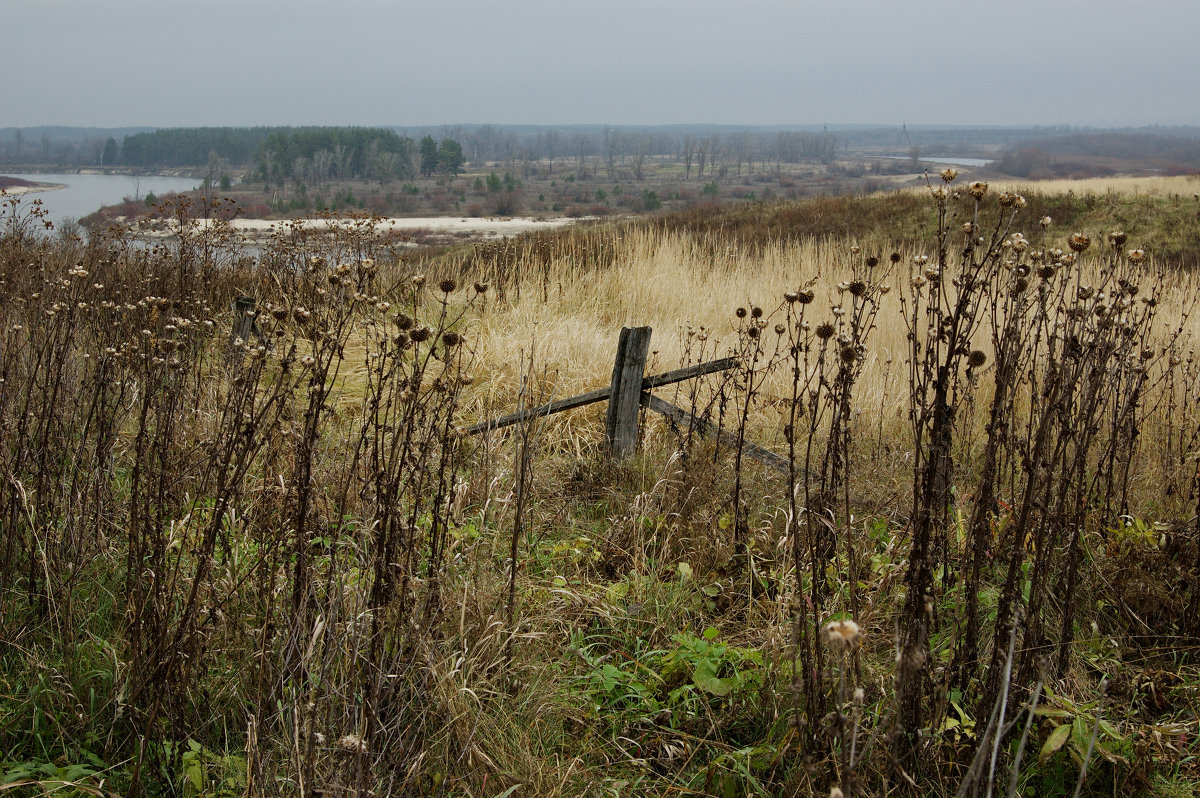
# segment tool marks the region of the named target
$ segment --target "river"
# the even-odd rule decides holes
[[[952,156],[948,157],[919,155],[917,160],[920,162],[958,166],[973,167],[983,167],[994,162],[994,159],[988,159]],[[911,156],[905,155],[881,155],[872,157],[893,160],[912,160]]]
[[[166,193],[188,191],[196,188],[199,182],[196,178],[91,174],[2,174],[37,183],[66,185],[66,188],[26,193],[22,196],[23,203],[38,199],[42,200],[43,206],[49,213],[49,219],[57,226],[67,219],[77,220],[92,213],[103,206],[119,203],[125,198],[143,198],[151,192],[160,196]]]

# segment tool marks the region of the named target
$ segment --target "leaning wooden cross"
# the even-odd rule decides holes
[[[694,430],[707,434],[714,434],[724,443],[736,445],[737,437],[651,394],[652,389],[708,374],[728,370],[736,365],[736,358],[728,357],[648,377],[644,376],[652,327],[634,327],[621,330],[611,381],[608,387],[565,399],[555,400],[537,407],[475,424],[466,430],[471,435],[520,423],[531,418],[548,415],[602,401],[609,401],[606,419],[606,439],[613,457],[620,459],[631,457],[635,453],[638,436],[639,409],[644,406],[667,417],[675,425],[689,424]],[[785,473],[789,470],[787,459],[754,444],[743,442],[743,453]]]

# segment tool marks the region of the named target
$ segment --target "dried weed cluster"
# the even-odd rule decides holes
[[[1200,627],[1195,328],[1190,316],[1193,277],[1160,265],[1123,232],[1064,232],[1020,196],[946,172],[928,185],[935,232],[924,250],[844,240],[740,243],[659,224],[545,234],[414,264],[364,218],[318,233],[298,225],[247,252],[219,222],[147,245],[116,229],[87,240],[41,235],[39,210],[6,199],[0,241],[0,640],[0,755],[9,774],[83,761],[74,781],[101,794],[612,794],[989,793],[1031,785],[1148,784],[1194,753],[1195,700],[1186,698]],[[468,423],[605,381],[618,328],[632,321],[656,326],[652,367],[736,355],[736,369],[673,389],[698,425],[643,424],[643,456],[625,464],[604,461],[596,418],[584,411],[521,426],[517,437],[464,435]],[[788,465],[772,472],[748,458],[752,442],[772,448]],[[235,298],[255,297],[255,314],[238,319]]]

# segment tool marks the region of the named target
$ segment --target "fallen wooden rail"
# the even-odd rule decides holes
[[[606,438],[612,455],[620,460],[634,455],[638,438],[638,417],[641,406],[666,416],[675,425],[688,425],[702,434],[715,435],[721,443],[737,446],[737,437],[686,411],[652,395],[650,391],[656,388],[735,367],[738,359],[729,357],[703,363],[648,377],[643,376],[652,331],[650,327],[622,328],[610,386],[564,399],[554,400],[540,406],[478,423],[467,428],[466,433],[473,435],[514,425],[528,420],[603,401],[609,402],[606,418]],[[742,452],[780,472],[788,473],[788,460],[760,446],[742,441]]]
[[[551,401],[538,407],[507,415],[491,420],[477,423],[467,428],[467,433],[472,435],[517,424],[532,418],[545,416],[610,399],[611,388],[607,387],[572,397]],[[641,390],[645,391],[731,368],[736,362],[736,358],[728,357],[648,377],[642,381]]]
[[[720,442],[736,447],[738,443],[737,435],[717,428],[712,424],[678,407],[648,393],[642,393],[642,404],[650,409],[663,415],[671,421],[673,426],[689,425],[702,434],[715,435]],[[765,448],[743,440],[742,445],[743,453],[784,474],[789,472],[789,460]]]

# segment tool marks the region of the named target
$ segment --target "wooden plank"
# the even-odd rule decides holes
[[[737,357],[727,357],[720,359],[698,364],[658,375],[645,378],[642,382],[641,390],[646,391],[651,389],[720,371],[728,370],[737,364]]]
[[[652,410],[665,416],[676,425],[690,424],[695,429],[704,434],[715,434],[721,442],[733,446],[737,446],[737,436],[727,431],[715,429],[712,425],[675,406],[648,393],[643,393],[641,397],[642,403]],[[788,459],[753,443],[743,442],[743,453],[786,475],[789,469]]]
[[[493,420],[480,422],[466,429],[466,433],[473,435],[486,431],[514,425],[532,417],[545,416],[609,399],[611,389],[607,387],[577,396],[559,400],[555,400],[540,406],[504,416]]]
[[[619,459],[632,457],[636,450],[638,435],[638,422],[641,400],[641,388],[652,331],[650,327],[630,328],[625,344],[623,359],[620,366],[619,385],[614,388],[610,402],[610,417],[613,421],[613,427],[609,442],[612,455]]]
[[[491,420],[479,422],[467,428],[466,433],[472,435],[487,431],[511,426],[533,417],[549,415],[606,400],[611,397],[611,386],[572,397],[552,401],[535,408],[507,415]],[[642,382],[643,391],[731,368],[736,364],[736,358],[724,358],[644,378]]]

